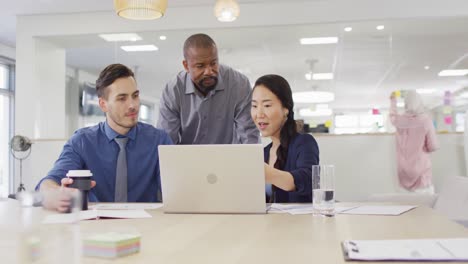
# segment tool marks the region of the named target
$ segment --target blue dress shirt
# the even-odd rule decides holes
[[[61,179],[65,177],[68,170],[90,170],[93,174],[92,180],[96,181],[96,186],[90,191],[89,202],[114,202],[117,158],[119,151],[119,147],[114,138],[122,136],[111,129],[107,122],[102,122],[97,125],[77,130],[64,146],[63,150],[51,171],[36,185],[36,190],[44,179],[50,179],[60,184]],[[167,133],[150,125],[138,122],[125,136],[129,138],[126,148],[128,175],[128,202],[155,202],[160,201],[158,194],[160,190],[160,174],[159,169],[158,146],[172,144],[172,141]]]
[[[292,174],[296,188],[295,191],[288,192],[276,187],[274,189],[274,203],[312,203],[312,165],[316,165],[319,164],[319,149],[316,141],[311,134],[299,134],[291,140],[288,151],[287,159],[285,165],[281,170],[289,172]],[[268,144],[264,149],[264,159],[267,164],[269,160],[269,154],[272,144]],[[267,203],[269,199],[267,196]]]

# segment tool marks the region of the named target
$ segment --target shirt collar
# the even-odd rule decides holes
[[[121,135],[119,134],[111,128],[106,119],[106,121],[104,124],[104,130],[109,142],[113,140],[117,137],[121,137],[123,136],[127,137],[131,140],[135,140],[136,136],[136,133],[137,125],[136,125],[132,128],[130,130],[126,135]]]
[[[185,94],[190,94],[195,93],[196,88],[191,78],[190,73],[186,72],[186,81]],[[224,90],[223,79],[221,74],[221,70],[219,70],[218,75],[218,81],[214,91],[217,91]],[[219,68],[221,69],[221,64]]]

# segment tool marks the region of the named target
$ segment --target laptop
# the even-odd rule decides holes
[[[266,213],[264,166],[263,149],[262,145],[252,144],[245,144],[241,145],[159,145],[159,159],[161,179],[162,195],[164,205],[163,209],[167,213],[204,213],[249,214],[262,214]]]

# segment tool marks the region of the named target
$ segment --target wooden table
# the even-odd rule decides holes
[[[331,218],[311,215],[270,214],[262,215],[205,215],[183,214],[164,214],[161,209],[147,211],[154,217],[149,219],[99,220],[81,221],[80,227],[83,234],[105,231],[135,230],[142,234],[141,245],[141,253],[113,260],[90,258],[84,258],[82,263],[156,263],[160,264],[179,263],[270,263],[294,264],[298,263],[333,264],[345,263],[340,245],[341,241],[348,239],[404,239],[468,237],[468,229],[451,221],[429,208],[419,207],[399,216],[337,215]]]
[[[142,248],[141,253],[116,260],[117,263],[270,263],[294,264],[299,263],[333,264],[344,263],[340,242],[346,239],[374,239],[441,238],[468,237],[468,229],[449,220],[429,208],[420,207],[399,216],[382,216],[338,215],[332,218],[308,215],[271,214],[263,215],[204,215],[182,214],[163,214],[162,209],[151,211],[153,218],[133,220],[108,220],[86,221],[81,224],[83,232],[94,232],[104,225],[114,230],[134,228],[142,233]],[[86,263],[99,263],[94,259],[86,259]]]

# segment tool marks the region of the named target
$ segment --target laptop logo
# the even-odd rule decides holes
[[[211,184],[215,184],[216,183],[218,178],[217,178],[216,174],[211,173],[207,175],[207,182]]]

